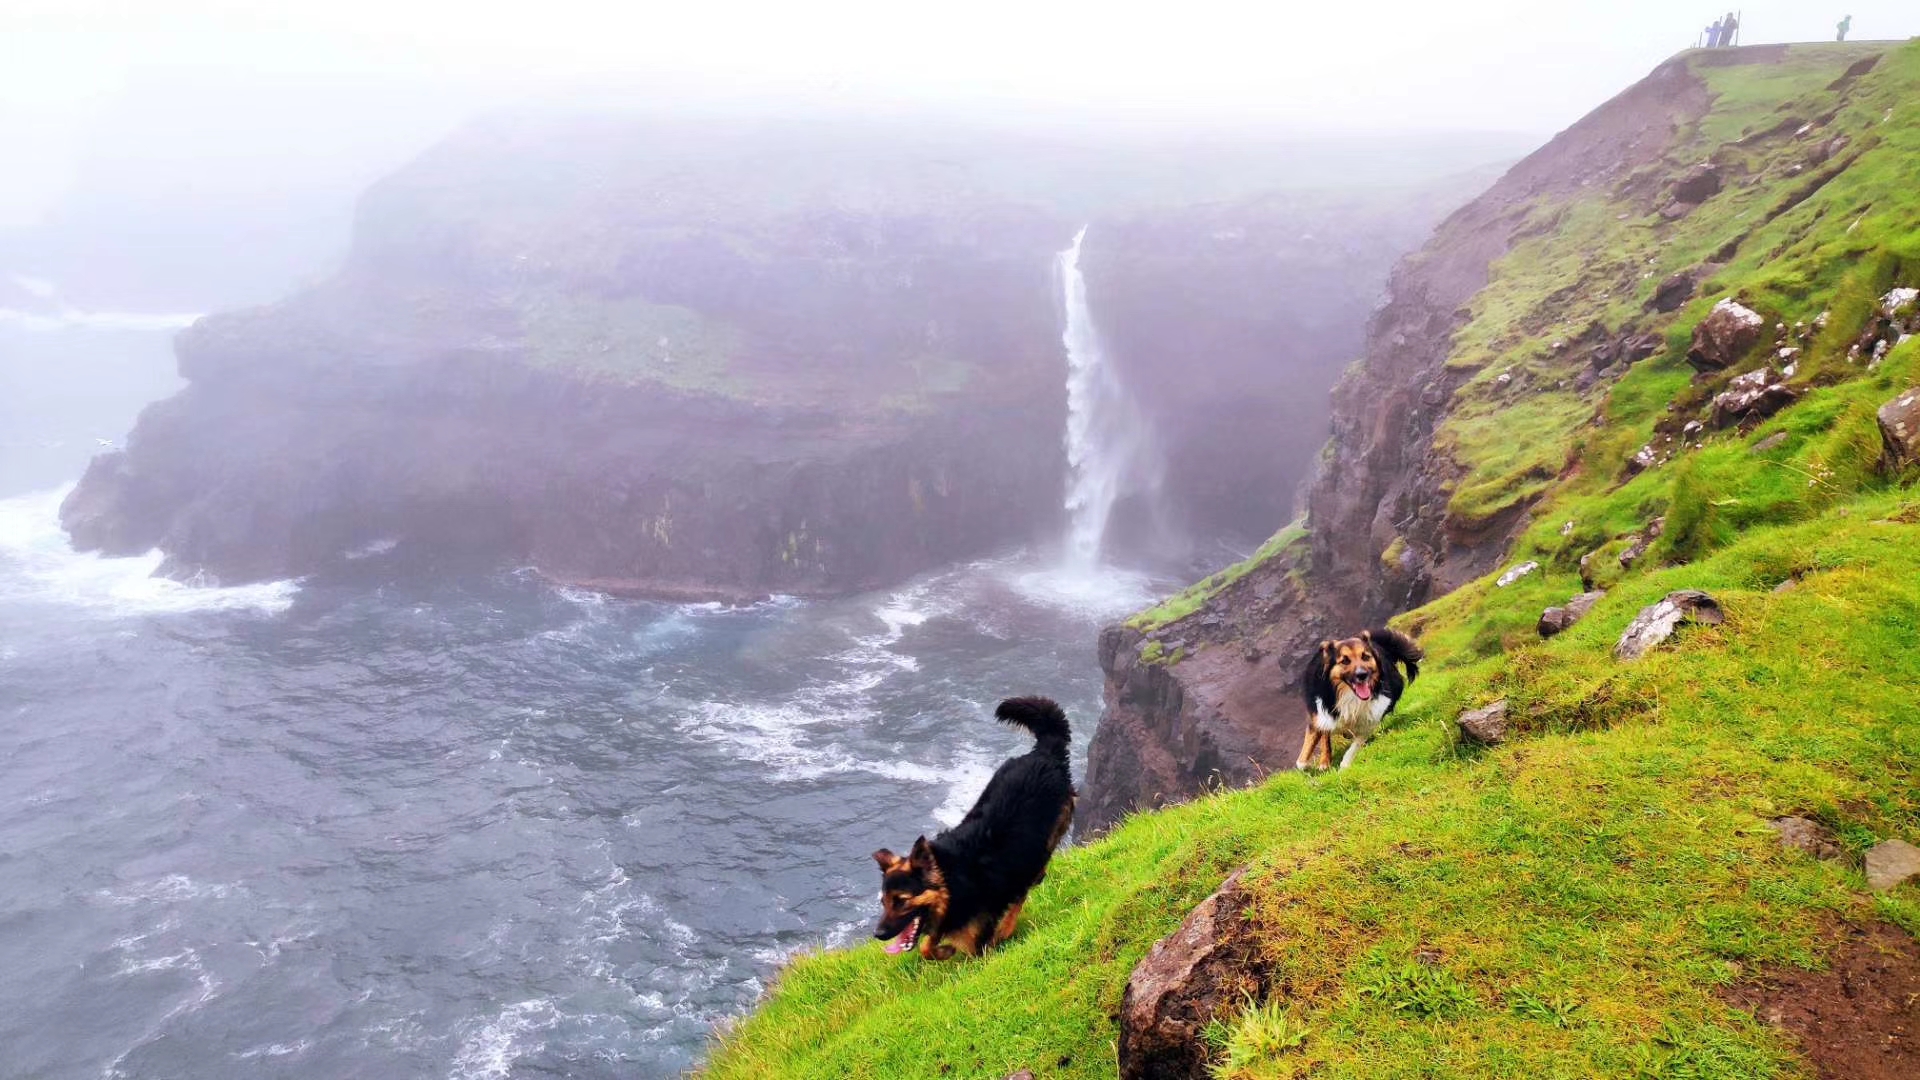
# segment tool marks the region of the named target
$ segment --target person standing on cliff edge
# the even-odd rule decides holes
[[[1706,29],[1705,47],[1709,49],[1718,47],[1721,38],[1722,28],[1721,20],[1717,20]]]
[[[1724,18],[1720,37],[1721,47],[1733,47],[1737,41],[1737,33],[1740,23],[1737,15],[1733,12],[1729,12]]]
[[[1851,15],[1847,14],[1837,25],[1837,29],[1836,42],[1844,42],[1850,29],[1851,21]]]

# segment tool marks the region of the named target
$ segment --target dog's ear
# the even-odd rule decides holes
[[[891,850],[883,848],[874,852],[872,856],[884,872],[900,860]]]
[[[1302,676],[1302,686],[1309,699],[1309,711],[1313,708],[1311,700],[1315,692],[1323,688],[1332,661],[1333,645],[1332,640],[1322,640],[1316,652],[1309,654]]]
[[[932,850],[926,837],[923,835],[917,838],[909,856],[911,862],[924,867],[932,865],[934,861]]]

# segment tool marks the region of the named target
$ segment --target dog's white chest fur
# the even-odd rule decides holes
[[[1338,732],[1350,738],[1368,738],[1376,731],[1382,718],[1392,704],[1392,699],[1380,693],[1365,701],[1344,689],[1336,693],[1336,700],[1330,712],[1325,701],[1317,698],[1314,725],[1319,731]]]

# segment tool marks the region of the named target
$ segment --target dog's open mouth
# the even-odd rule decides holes
[[[1363,680],[1352,681],[1348,684],[1356,697],[1363,701],[1369,700],[1373,692],[1373,685],[1371,677]]]
[[[885,947],[885,951],[889,954],[900,954],[912,949],[917,942],[920,925],[920,920],[916,916],[906,928]]]

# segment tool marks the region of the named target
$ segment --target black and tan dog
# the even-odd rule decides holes
[[[1037,741],[1030,752],[1002,763],[973,807],[958,824],[929,840],[920,836],[905,859],[884,848],[873,853],[882,873],[882,913],[873,936],[891,942],[886,951],[899,954],[917,945],[923,958],[946,960],[957,950],[975,956],[1012,935],[1028,891],[1043,878],[1049,859],[1071,824],[1075,796],[1068,764],[1069,724],[1062,709],[1048,698],[1011,698],[998,705],[996,718],[1032,732]]]
[[[1300,686],[1309,716],[1297,767],[1305,770],[1318,752],[1320,769],[1330,768],[1332,739],[1336,731],[1352,739],[1339,765],[1344,770],[1401,698],[1407,685],[1416,679],[1424,653],[1417,643],[1400,632],[1379,627],[1348,639],[1323,641],[1308,661]],[[1398,668],[1405,667],[1404,681]]]

